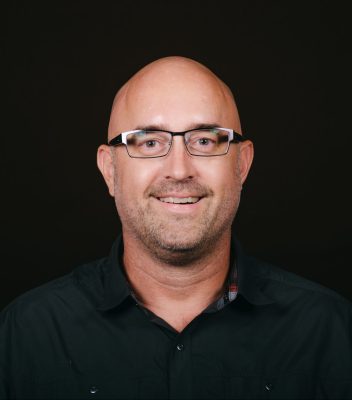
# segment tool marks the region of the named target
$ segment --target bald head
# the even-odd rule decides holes
[[[176,131],[188,129],[198,124],[213,124],[225,126],[241,133],[240,122],[236,105],[231,91],[226,84],[219,79],[215,74],[203,65],[193,60],[182,57],[167,57],[155,61],[149,64],[136,73],[118,92],[115,97],[110,118],[108,134],[109,139],[113,138],[116,134],[125,130],[130,130],[146,126],[153,126]],[[213,112],[207,112],[210,106]]]

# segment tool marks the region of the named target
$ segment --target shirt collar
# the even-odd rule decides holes
[[[97,309],[103,311],[107,311],[120,305],[126,298],[130,296],[130,292],[126,277],[124,272],[122,260],[123,252],[123,244],[122,235],[119,235],[112,247],[105,266],[106,268],[103,275],[103,290],[104,290],[102,302],[98,305]]]
[[[238,294],[242,296],[250,303],[257,306],[273,304],[276,301],[265,292],[265,274],[266,268],[258,261],[245,255],[239,242],[233,237],[231,251],[235,253],[238,277]]]
[[[130,290],[123,269],[122,259],[123,251],[123,242],[121,234],[114,243],[107,259],[103,276],[103,283],[104,293],[103,298],[97,308],[98,310],[107,311],[120,305],[126,298],[130,297]],[[231,247],[231,259],[235,258],[238,277],[238,294],[243,296],[248,302],[254,305],[267,305],[275,302],[263,291],[261,283],[264,278],[257,264],[245,255],[238,241],[233,237]]]

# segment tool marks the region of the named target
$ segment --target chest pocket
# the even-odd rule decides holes
[[[315,398],[317,389],[315,380],[310,374],[286,374],[281,376],[269,377],[258,377],[254,376],[236,377],[230,379],[230,398],[237,399],[275,399],[279,400],[290,399],[311,399]]]
[[[110,374],[106,376],[97,376],[96,374],[78,375],[75,376],[65,377],[37,384],[34,390],[36,396],[30,396],[31,398],[42,399],[113,399],[134,399],[138,398],[138,394],[140,383],[138,379],[132,378],[128,378],[121,376]]]

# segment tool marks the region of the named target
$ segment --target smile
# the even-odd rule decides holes
[[[198,202],[201,198],[199,197],[161,197],[157,199],[159,200],[166,203],[177,204],[193,204]]]

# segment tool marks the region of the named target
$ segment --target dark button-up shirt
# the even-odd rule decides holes
[[[120,238],[114,245],[109,257],[76,268],[72,273],[22,295],[1,313],[0,344],[0,398],[63,399],[283,399],[352,399],[352,317],[351,304],[333,291],[265,263],[246,257],[237,243],[233,242],[232,253],[238,280],[232,301],[227,301],[217,310],[206,310],[197,317],[180,333],[160,322],[160,318],[144,310],[132,296],[124,274],[121,259],[123,244]]]

